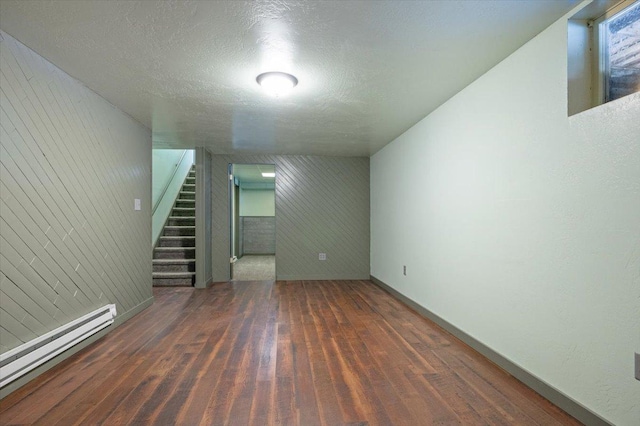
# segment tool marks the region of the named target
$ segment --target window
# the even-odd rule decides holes
[[[594,2],[574,15],[568,22],[568,114],[572,115],[640,91],[640,0],[625,0],[606,10],[601,9],[603,2]]]
[[[599,51],[601,69],[599,74],[602,79],[601,99],[605,103],[636,92],[640,91],[640,1],[636,1],[609,18],[600,18],[597,22],[599,27],[597,32],[599,36],[600,52]]]

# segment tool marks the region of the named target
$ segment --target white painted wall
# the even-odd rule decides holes
[[[561,19],[371,158],[371,274],[459,328],[616,425],[637,425],[640,418],[640,383],[633,378],[633,352],[640,350],[640,93],[567,118],[567,18]],[[407,265],[407,276],[402,275],[402,265]]]
[[[174,149],[152,149],[152,204],[155,206],[164,189],[169,183],[182,157],[186,150]],[[193,160],[193,155],[191,155],[191,159]]]
[[[246,189],[240,188],[239,211],[239,216],[275,216],[275,190],[271,189]]]

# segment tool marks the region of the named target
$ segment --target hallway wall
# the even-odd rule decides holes
[[[116,303],[119,323],[152,303],[151,280],[151,132],[4,32],[0,32],[1,108],[0,133],[0,352],[5,352],[109,303]],[[39,372],[60,361],[59,357],[28,376],[1,389],[3,395]],[[134,198],[141,199],[141,211],[134,211]]]
[[[372,157],[371,162],[371,265],[372,275],[597,414],[617,425],[635,425],[640,417],[640,383],[634,379],[634,350],[640,352],[640,93],[567,118],[567,20],[565,16]]]
[[[241,186],[240,190],[239,209],[239,216],[258,216],[262,217],[275,215],[275,189],[243,189]]]
[[[275,254],[276,236],[275,216],[241,216],[239,221],[240,247],[240,251],[241,255],[250,254]]]
[[[213,155],[212,179],[213,243],[213,257],[214,281],[225,281],[229,279],[229,220],[227,167],[229,163],[244,164],[276,164],[276,266],[278,279],[365,279],[369,277],[369,158],[299,156],[287,156]],[[318,261],[318,252],[327,253],[327,261]]]

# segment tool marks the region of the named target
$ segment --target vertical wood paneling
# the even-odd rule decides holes
[[[5,351],[108,303],[116,303],[120,316],[152,297],[151,288],[150,211],[151,143],[150,132],[78,82],[5,33],[0,31],[0,319],[0,353]],[[133,211],[134,197],[142,200],[142,211]]]
[[[242,164],[276,164],[276,271],[278,279],[365,279],[369,277],[369,158],[300,156],[276,156],[214,155],[212,168],[213,255],[214,281],[223,281],[229,279],[229,207],[227,167],[229,163]],[[327,261],[318,261],[318,252],[327,253]]]

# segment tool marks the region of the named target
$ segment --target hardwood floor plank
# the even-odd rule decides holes
[[[358,404],[354,403],[354,397],[353,393],[355,389],[346,385],[346,372],[343,367],[338,353],[335,349],[335,342],[330,332],[330,325],[327,324],[327,320],[331,320],[332,314],[326,306],[322,293],[318,290],[319,286],[312,282],[304,285],[305,293],[305,308],[313,321],[305,327],[305,336],[307,340],[312,362],[312,369],[314,373],[314,381],[318,390],[318,403],[322,418],[326,418],[329,423],[343,421],[350,423],[359,421],[363,416],[358,412]]]
[[[368,281],[257,281],[220,283],[208,289],[154,288],[155,304],[108,335],[0,401],[0,423],[4,425],[26,424],[193,425],[416,425],[420,424],[511,425],[578,425],[574,419],[467,346]]]
[[[3,420],[20,424],[31,424],[40,420],[40,413],[46,413],[47,418],[41,420],[45,423],[52,424],[58,421],[60,417],[68,414],[70,409],[86,397],[86,392],[96,388],[113,374],[117,374],[117,368],[124,363],[137,350],[141,341],[145,342],[145,337],[150,340],[153,336],[144,334],[145,326],[150,326],[155,320],[152,313],[159,307],[153,306],[135,318],[141,323],[138,329],[125,328],[128,324],[123,325],[123,332],[130,332],[131,340],[116,339],[112,341],[112,335],[105,336],[102,340],[107,345],[105,350],[100,351],[96,345],[85,348],[83,358],[73,357],[65,361],[39,378],[7,397],[0,403],[3,407],[14,406],[11,413],[1,414]],[[69,372],[65,382],[61,384],[53,380],[56,376],[56,372],[60,369],[64,369]],[[182,309],[182,305],[172,311],[170,303],[166,310],[167,315],[176,314]],[[39,403],[39,411],[32,410],[33,399],[37,399]],[[11,417],[12,413],[20,417]],[[17,401],[11,401],[15,397]]]
[[[176,419],[176,424],[197,424],[205,411],[216,382],[215,376],[220,374],[220,370],[214,368],[215,361],[221,357],[220,353],[232,338],[234,330],[230,325],[229,313],[223,309],[232,303],[235,295],[229,288],[222,292],[209,292],[209,298],[222,301],[217,305],[213,305],[207,315],[212,316],[218,313],[216,321],[206,321],[215,327],[205,345],[195,368],[191,373],[193,377],[193,385],[189,387],[190,391]]]
[[[313,325],[313,321],[306,308],[304,284],[299,282],[291,282],[288,289],[293,302],[290,306],[292,318],[291,327],[293,378],[295,405],[298,417],[298,421],[304,424],[314,425],[321,424],[317,397],[318,393],[330,395],[328,391],[327,374],[318,371],[314,373],[311,363],[309,349],[312,344],[308,339],[308,325]]]
[[[152,392],[159,383],[162,375],[166,372],[175,358],[165,356],[167,346],[182,333],[190,328],[184,326],[186,319],[185,313],[190,311],[201,304],[203,300],[190,298],[194,296],[191,292],[189,299],[191,303],[175,303],[176,310],[170,316],[166,316],[162,325],[153,328],[154,332],[149,333],[148,339],[141,339],[144,343],[140,342],[133,352],[128,354],[127,358],[115,360],[113,370],[105,370],[111,372],[105,382],[98,382],[96,387],[91,386],[85,389],[93,392],[90,398],[84,397],[84,401],[90,403],[92,408],[79,417],[74,411],[68,412],[60,421],[60,425],[89,423],[96,418],[107,418],[118,411],[120,403],[125,401],[138,387],[138,383],[124,380],[130,375],[146,377],[144,389]],[[180,356],[180,350],[168,353],[175,357]],[[131,416],[136,413],[128,412],[125,416]],[[133,359],[133,363],[127,363],[127,359]],[[179,299],[171,299],[179,302]],[[118,367],[123,364],[124,368]]]

